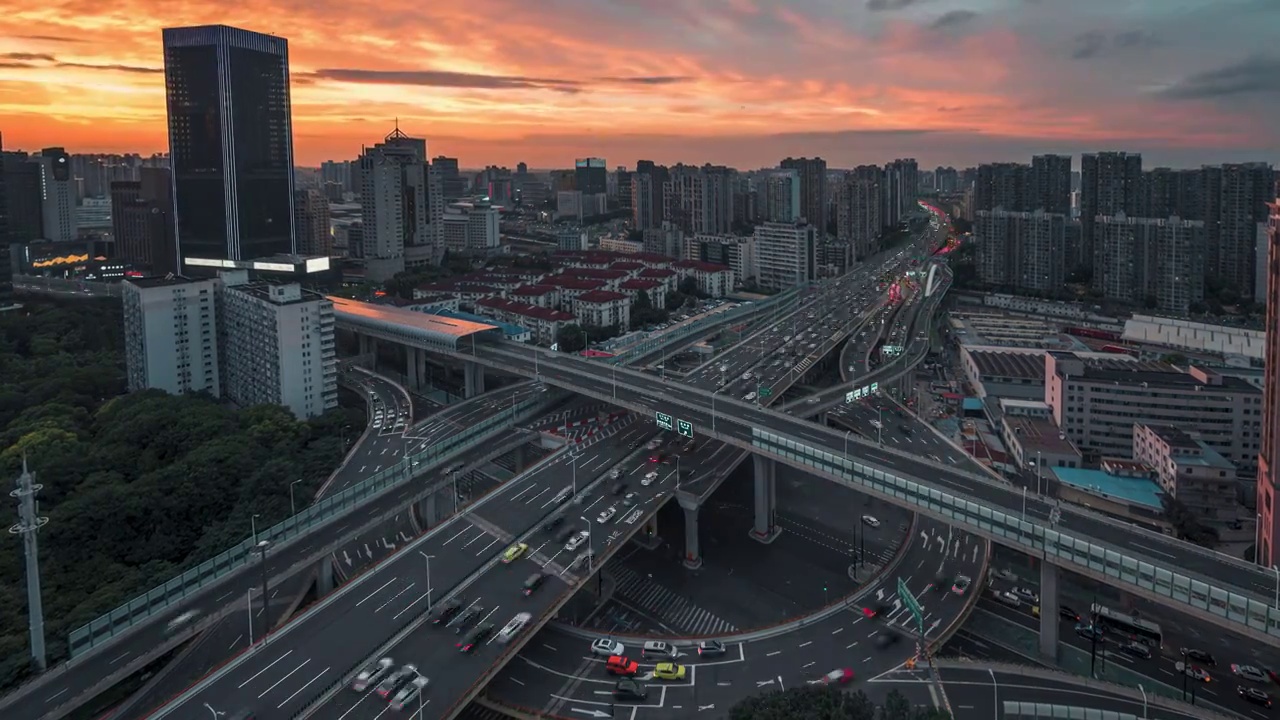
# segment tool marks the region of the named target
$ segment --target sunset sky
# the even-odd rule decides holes
[[[785,155],[822,155],[836,168],[912,155],[924,166],[1024,159],[1034,152],[1143,151],[1149,166],[1280,158],[1280,0],[475,0],[427,3],[420,0],[0,0],[0,128],[7,149],[63,145],[73,152],[155,152],[167,150],[160,32],[162,27],[220,23],[286,36],[290,43],[295,154],[298,165],[353,157],[390,130],[395,117],[406,132],[427,138],[430,153],[457,156],[464,167],[525,162],[536,168],[563,167],[583,155],[603,156],[611,167],[645,158],[663,163],[710,162],[750,168],[775,165]]]

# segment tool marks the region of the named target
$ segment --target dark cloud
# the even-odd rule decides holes
[[[596,78],[596,82],[618,84],[657,85],[669,85],[690,82],[693,78],[685,76],[642,76],[638,77],[604,77]]]
[[[933,29],[938,30],[958,27],[966,24],[972,21],[978,17],[978,13],[964,9],[959,9],[947,12],[935,19],[929,26]]]
[[[0,58],[7,60],[18,61],[35,61],[56,62],[56,60],[52,55],[39,53],[11,52],[0,54]]]
[[[0,61],[0,69],[23,69],[34,68],[35,66],[27,62],[9,61]]]
[[[24,35],[15,35],[16,38],[30,40],[46,42],[62,43],[77,44],[87,42],[85,39],[60,36],[29,34]]]
[[[1115,33],[1110,35],[1100,31],[1091,31],[1079,34],[1073,40],[1073,48],[1071,52],[1071,58],[1079,60],[1085,60],[1094,58],[1115,50],[1123,50],[1150,46],[1156,44],[1155,38],[1144,30],[1130,30]]]
[[[581,92],[583,83],[579,81],[535,77],[488,75],[445,71],[377,70],[342,68],[317,69],[312,75],[313,79],[366,84],[382,84],[499,90],[520,89],[539,89],[570,93]]]
[[[930,0],[867,0],[866,5],[867,9],[874,12],[890,11],[899,10],[932,1]]]
[[[139,74],[159,74],[164,72],[163,68],[137,66],[118,64],[99,64],[68,62],[58,62],[57,67],[112,71]]]
[[[1229,96],[1261,94],[1280,94],[1280,58],[1255,56],[1243,61],[1186,77],[1160,90],[1156,94],[1162,97],[1179,100],[1191,100],[1212,99]]]
[[[1071,54],[1072,59],[1083,60],[1095,57],[1107,47],[1107,36],[1099,31],[1089,31],[1076,36],[1074,40],[1074,48]]]

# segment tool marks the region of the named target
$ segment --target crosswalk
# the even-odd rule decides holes
[[[615,596],[653,616],[678,634],[699,636],[704,635],[717,635],[736,632],[738,627],[699,607],[691,600],[666,588],[638,572],[624,566],[614,564],[610,569],[617,582]]]

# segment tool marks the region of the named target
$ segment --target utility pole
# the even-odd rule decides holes
[[[34,483],[35,475],[28,470],[26,458],[24,454],[22,473],[16,481],[17,488],[9,494],[18,501],[18,523],[9,528],[10,534],[21,535],[24,544],[31,658],[38,670],[42,672],[47,670],[41,588],[37,541],[37,530],[48,523],[48,517],[39,517],[35,494],[42,489],[42,485]]]

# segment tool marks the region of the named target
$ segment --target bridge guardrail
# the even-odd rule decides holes
[[[413,478],[415,474],[442,463],[454,455],[488,441],[488,433],[504,426],[513,427],[532,411],[541,412],[544,406],[560,399],[556,392],[528,398],[516,405],[514,410],[486,418],[464,434],[451,436],[414,455],[403,458],[395,464],[348,488],[319,500],[281,522],[258,531],[256,541],[268,541],[277,546],[303,535],[313,527]],[[180,601],[195,591],[244,566],[253,558],[256,538],[250,537],[228,549],[71,632],[68,645],[70,655],[73,659]]]

